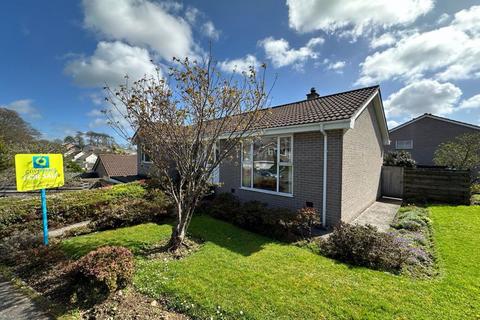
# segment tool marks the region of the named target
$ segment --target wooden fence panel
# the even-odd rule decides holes
[[[429,202],[438,202],[456,204],[470,204],[470,171],[451,170],[440,168],[405,168],[404,173],[404,200],[407,202],[416,202],[420,201]]]
[[[404,187],[403,185],[404,171],[404,167],[386,166],[382,166],[382,195],[390,197],[403,198],[403,191]]]

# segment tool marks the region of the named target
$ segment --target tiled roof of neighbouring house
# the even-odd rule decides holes
[[[304,124],[333,121],[338,120],[345,120],[351,118],[377,91],[380,86],[376,86],[368,87],[319,97],[311,99],[277,106],[266,109],[270,111],[268,115],[263,116],[257,126],[258,129],[272,128]]]
[[[101,161],[109,177],[119,177],[132,176],[137,175],[137,155],[131,155],[109,154],[99,154],[94,170],[98,163]]]

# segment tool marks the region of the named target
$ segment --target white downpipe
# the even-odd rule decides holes
[[[322,227],[326,228],[326,212],[327,190],[327,160],[328,152],[327,135],[324,129],[324,125],[322,124],[320,128],[320,130],[322,133],[324,138],[323,145],[324,148],[323,153],[323,184],[322,193],[323,191],[322,198]]]

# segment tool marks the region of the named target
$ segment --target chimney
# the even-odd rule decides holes
[[[320,96],[316,91],[314,87],[312,87],[310,91],[311,92],[307,94],[307,100],[309,100],[317,98]]]

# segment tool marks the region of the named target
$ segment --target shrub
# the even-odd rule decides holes
[[[116,290],[124,288],[131,283],[134,270],[134,263],[133,254],[125,247],[105,246],[90,252],[74,264],[72,271],[76,283],[86,295],[108,295]]]
[[[104,230],[135,225],[137,224],[149,222],[159,222],[169,216],[169,210],[168,212],[169,203],[166,197],[163,193],[159,193],[156,195],[150,195],[148,199],[131,199],[124,201],[119,201],[113,202],[104,206],[98,211],[102,212],[94,218],[89,226],[95,230]]]
[[[480,194],[480,183],[474,183],[473,185],[472,183],[471,189],[471,193],[474,194]]]
[[[10,264],[15,264],[19,254],[23,256],[25,251],[38,247],[42,244],[42,240],[40,236],[36,235],[25,228],[24,230],[16,231],[9,236],[3,239],[0,243],[0,251],[1,261]]]
[[[102,208],[112,202],[123,201],[141,198],[146,196],[145,188],[139,183],[133,183],[117,185],[107,189],[101,189],[67,192],[49,195],[47,202],[49,214],[49,225],[53,228],[94,218],[101,213]],[[33,197],[0,199],[0,238],[7,236],[17,230],[29,229],[30,230],[41,230],[41,211],[40,196]]]
[[[395,272],[399,272],[408,259],[410,254],[408,248],[405,243],[391,234],[378,232],[376,228],[369,225],[365,226],[340,223],[333,231],[328,238],[328,239],[320,243],[320,249],[323,254],[327,256],[353,265],[369,267],[370,268]]]
[[[305,208],[301,209],[297,212],[284,208],[270,208],[264,203],[257,201],[250,201],[241,203],[238,198],[229,193],[223,193],[216,196],[213,200],[204,202],[198,210],[216,218],[224,220],[251,231],[255,232],[281,240],[288,241],[292,241],[311,236],[311,230],[314,225],[319,222],[319,216],[317,210],[313,208]]]
[[[296,215],[295,215],[293,220],[289,226],[294,229],[294,233],[298,234],[305,238],[306,237],[312,237],[312,231],[313,227],[320,224],[320,216],[317,208],[305,207],[298,210]]]
[[[392,227],[396,229],[405,229],[411,231],[418,231],[428,226],[430,221],[427,210],[422,208],[416,207],[406,207],[401,209],[397,215]]]
[[[416,162],[412,158],[410,153],[405,151],[394,151],[387,153],[384,157],[384,165],[389,166],[410,167],[414,167],[416,166]]]

